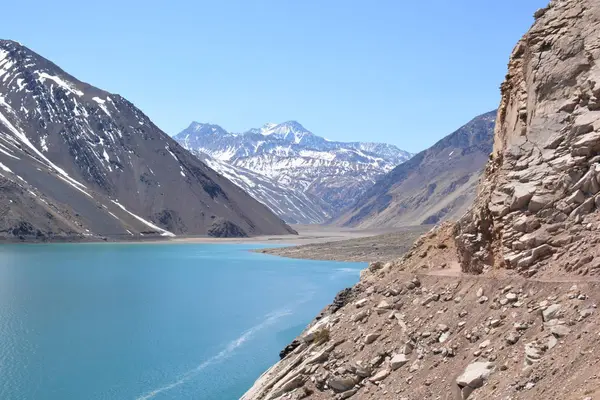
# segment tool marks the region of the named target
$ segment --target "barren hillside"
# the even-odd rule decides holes
[[[340,293],[300,337],[282,352],[282,360],[263,375],[243,398],[248,399],[541,399],[590,400],[600,398],[600,336],[598,311],[600,257],[599,253],[600,159],[600,68],[597,61],[600,57],[600,3],[595,0],[560,0],[535,13],[536,23],[517,45],[511,57],[497,118],[493,159],[488,163],[476,202],[467,215],[455,224],[447,223],[423,236],[401,260],[371,264],[356,286]]]

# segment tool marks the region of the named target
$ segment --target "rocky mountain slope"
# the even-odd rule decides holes
[[[325,217],[330,214],[329,206],[314,196],[295,189],[283,186],[274,180],[250,170],[230,164],[194,150],[189,150],[208,166],[241,188],[247,193],[265,205],[286,222],[294,224],[319,224],[323,222]]]
[[[475,197],[477,184],[492,148],[496,110],[477,117],[430,148],[416,155],[408,161],[398,166],[383,176],[351,206],[330,222],[335,225],[367,228],[379,226],[401,226],[425,224],[434,224],[444,219],[457,219],[466,211]]]
[[[254,129],[240,134],[227,132],[219,126],[194,122],[186,129],[174,137],[186,149],[207,155],[218,161],[237,167],[252,171],[271,180],[279,186],[295,192],[297,197],[303,194],[309,198],[321,200],[310,208],[322,213],[320,221],[307,221],[298,216],[292,216],[293,220],[308,222],[322,222],[332,215],[332,210],[338,210],[346,206],[373,184],[377,178],[411,157],[410,153],[403,151],[392,145],[376,143],[347,143],[330,141],[313,134],[294,120],[280,124],[268,124],[259,129]],[[254,192],[257,199],[268,205],[273,202],[266,199],[264,195]],[[284,206],[272,208],[275,212]],[[285,214],[278,214],[286,219]],[[288,201],[295,201],[292,197]]]
[[[387,263],[373,263],[362,273],[360,283],[340,294],[297,340],[284,349],[281,361],[262,375],[242,399],[516,399],[548,399],[589,400],[600,398],[600,355],[596,350],[600,343],[600,317],[596,308],[600,298],[599,262],[600,216],[597,204],[600,188],[596,172],[600,142],[600,108],[597,104],[600,50],[600,3],[594,0],[556,0],[534,14],[537,20],[512,53],[497,116],[493,156],[486,168],[478,196],[468,213],[456,223],[445,223],[418,240],[404,258]]]
[[[77,80],[49,61],[16,42],[0,40],[0,216],[0,236],[7,238],[42,239],[97,237],[121,238],[145,234],[207,234],[218,236],[291,233],[291,229],[264,206],[199,161],[158,128],[138,109],[119,95],[111,94]]]

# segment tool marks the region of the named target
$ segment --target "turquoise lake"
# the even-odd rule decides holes
[[[107,400],[184,399],[221,400],[238,399],[267,368],[279,359],[278,354],[340,290],[357,282],[363,263],[342,263],[286,259],[248,252],[257,245],[171,244],[51,244],[47,245],[0,245],[0,400]]]

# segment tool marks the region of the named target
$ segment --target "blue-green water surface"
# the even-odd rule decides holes
[[[364,264],[283,259],[247,251],[260,246],[224,244],[53,244],[49,245],[0,245],[0,400],[55,400],[78,399],[92,400],[181,399],[226,400],[239,398],[261,373],[278,359],[278,354],[335,295],[338,291],[355,283]]]

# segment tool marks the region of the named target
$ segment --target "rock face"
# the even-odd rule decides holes
[[[245,235],[268,234],[284,234],[293,232],[283,221],[226,179],[216,173],[180,146],[151,122],[139,109],[122,97],[93,87],[74,78],[49,61],[16,42],[0,40],[0,216],[0,237],[39,240],[65,238],[127,238],[140,235],[207,234],[215,219],[226,221],[227,226],[237,228],[226,230],[228,234]]]
[[[306,223],[322,223],[351,203],[374,183],[379,177],[410,158],[411,154],[392,145],[380,143],[342,142],[330,141],[314,134],[294,120],[278,124],[267,124],[259,129],[252,129],[243,133],[231,133],[216,125],[194,122],[186,129],[174,137],[185,148],[197,154],[210,157],[224,169],[228,166],[233,182],[240,182],[243,188],[251,187],[250,193],[287,221]],[[287,197],[281,195],[273,196],[269,190],[260,190],[260,183],[242,171],[250,171],[277,186],[284,188],[287,193],[295,193]],[[236,179],[232,175],[243,175]]]
[[[351,206],[330,222],[335,225],[369,228],[385,226],[400,226],[426,224],[435,224],[446,219],[457,219],[465,212],[475,197],[477,184],[492,149],[493,135],[496,112],[492,111],[477,117],[430,148],[418,154],[382,177]]]
[[[362,272],[360,281],[352,290],[354,300],[336,309],[327,308],[310,329],[327,329],[327,343],[306,340],[260,378],[242,400],[277,399],[468,399],[600,399],[598,368],[600,364],[597,304],[600,300],[599,279],[591,276],[599,269],[598,256],[600,204],[596,165],[600,146],[597,142],[596,109],[596,63],[600,56],[600,3],[596,0],[560,0],[535,13],[537,21],[512,54],[498,115],[493,156],[486,169],[479,196],[468,214],[455,223],[444,223],[417,240],[401,260],[372,264]],[[274,390],[299,375],[303,377],[303,387],[284,392]],[[343,379],[348,384],[335,390],[327,383]],[[317,365],[308,363],[324,353]]]
[[[595,210],[600,203],[600,159],[597,155],[600,147],[600,39],[596,33],[600,26],[600,19],[597,1],[555,1],[539,15],[537,21],[513,51],[506,80],[502,86],[502,97],[496,125],[493,158],[486,168],[485,178],[474,208],[461,220],[456,229],[463,271],[480,272],[487,266],[510,268],[530,277],[546,269],[549,264],[560,264],[566,270],[576,270],[582,274],[596,273],[595,265],[563,256],[566,250],[577,248],[583,254],[596,247],[600,236],[596,231],[598,220]]]

